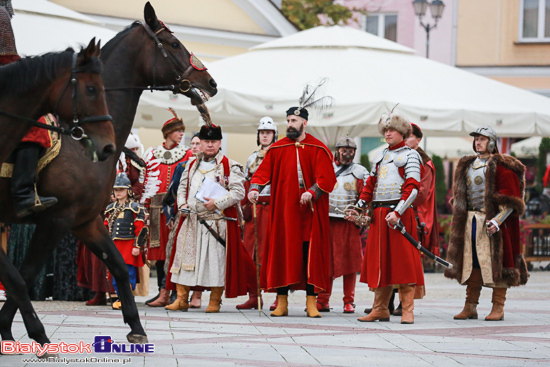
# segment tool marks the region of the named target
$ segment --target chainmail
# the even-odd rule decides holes
[[[8,1],[9,8],[5,6],[6,0],[0,0],[0,19],[0,56],[7,55],[17,55],[17,51],[15,43],[14,35],[10,19],[13,14],[13,10],[11,8],[11,2]]]

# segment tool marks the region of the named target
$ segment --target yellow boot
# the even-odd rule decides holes
[[[288,316],[288,295],[277,295],[277,298],[278,304],[276,308],[270,315],[274,317]]]
[[[190,288],[191,287],[179,284],[176,284],[177,292],[177,299],[171,304],[165,307],[166,311],[167,310],[175,311],[180,310],[184,312],[187,312],[189,308],[189,304],[188,300],[189,296]]]
[[[224,287],[212,287],[211,290],[210,298],[209,302],[209,306],[206,308],[205,313],[219,313],[221,306],[221,298],[223,293]]]
[[[307,316],[311,318],[320,318],[322,317],[318,310],[317,309],[317,297],[312,295],[308,295],[306,298],[306,308]]]
[[[383,288],[375,288],[375,297],[373,307],[371,312],[367,315],[363,317],[356,319],[361,322],[387,321],[390,321],[390,313],[388,307],[389,301],[393,293],[393,286],[388,286]]]

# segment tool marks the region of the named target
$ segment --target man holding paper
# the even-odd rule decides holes
[[[185,209],[188,214],[178,233],[176,241],[176,251],[171,269],[172,280],[177,286],[177,299],[169,309],[186,311],[190,307],[188,302],[190,287],[201,286],[211,288],[210,302],[205,312],[210,313],[219,312],[223,291],[226,286],[226,297],[235,297],[247,294],[247,272],[255,272],[254,263],[244,249],[237,221],[231,220],[237,218],[236,206],[245,195],[244,184],[245,179],[242,165],[224,156],[220,151],[222,135],[221,127],[204,125],[201,129],[199,135],[202,151],[190,159],[182,175],[178,190],[177,202],[180,210]]]
[[[287,136],[272,145],[251,180],[251,188],[247,198],[253,203],[258,200],[259,193],[266,185],[271,184],[271,218],[268,227],[260,279],[262,289],[269,291],[277,291],[278,307],[270,314],[275,317],[288,315],[288,289],[297,289],[306,290],[307,298],[306,304],[308,317],[321,317],[316,307],[316,294],[329,288],[331,280],[329,261],[330,257],[329,228],[329,206],[328,195],[333,189],[336,183],[335,173],[332,165],[333,157],[329,149],[320,141],[304,131],[307,124],[308,112],[304,107],[292,107],[287,112]]]

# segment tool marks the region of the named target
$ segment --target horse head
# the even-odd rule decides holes
[[[89,150],[94,159],[104,160],[116,151],[115,146],[115,135],[111,117],[108,111],[105,90],[101,74],[103,69],[102,63],[100,59],[100,42],[96,43],[94,37],[86,48],[82,47],[78,54],[74,54],[71,69],[68,73],[67,77],[52,85],[55,92],[51,93],[51,102],[54,107],[53,111],[59,115],[62,121],[72,121],[71,130],[71,135],[74,139],[81,140]]]
[[[165,24],[159,21],[151,4],[147,2],[144,9],[144,14],[145,24],[143,24],[144,31],[156,42],[150,42],[149,47],[151,54],[158,53],[153,59],[154,64],[158,57],[166,59],[162,66],[158,63],[149,67],[153,74],[152,79],[159,81],[162,77],[167,84],[174,84],[178,87],[173,93],[180,93],[188,97],[193,105],[201,105],[217,93],[217,84],[197,57],[190,53],[186,48],[173,34]]]

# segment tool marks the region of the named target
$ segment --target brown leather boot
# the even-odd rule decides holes
[[[308,295],[307,297],[306,295],[306,308],[307,316],[311,318],[321,318],[321,314],[319,312],[317,308],[317,296],[312,295]]]
[[[175,311],[180,310],[184,312],[187,312],[189,308],[189,304],[188,300],[189,296],[190,288],[191,287],[179,284],[176,284],[177,292],[177,299],[171,304],[165,307],[166,311],[167,310]]]
[[[205,313],[219,313],[221,306],[221,300],[224,289],[224,287],[211,287],[211,291],[209,303],[209,306],[206,308]]]
[[[276,308],[270,315],[274,317],[288,316],[288,295],[277,295],[277,306]]]
[[[470,277],[467,281],[466,295],[466,299],[464,309],[458,314],[454,316],[454,320],[478,319],[477,309],[477,305],[479,300],[480,294],[482,288],[482,284],[481,269],[473,269]]]
[[[415,285],[399,284],[399,291],[401,300],[402,310],[401,324],[414,324],[414,316],[413,312],[414,308],[414,303]]]
[[[504,310],[503,310],[506,298],[507,288],[493,288],[492,299],[493,306],[491,312],[485,319],[487,321],[500,321],[504,319]]]
[[[163,288],[160,289],[159,297],[154,301],[148,304],[149,307],[162,307],[166,306],[170,304],[170,296],[169,291]]]
[[[373,322],[377,320],[380,321],[390,321],[390,313],[388,308],[388,304],[393,292],[393,286],[388,286],[383,288],[375,288],[375,297],[372,311],[367,315],[363,317],[356,319],[361,322]]]
[[[201,308],[202,292],[204,291],[193,291],[191,298],[190,304],[190,308]]]

